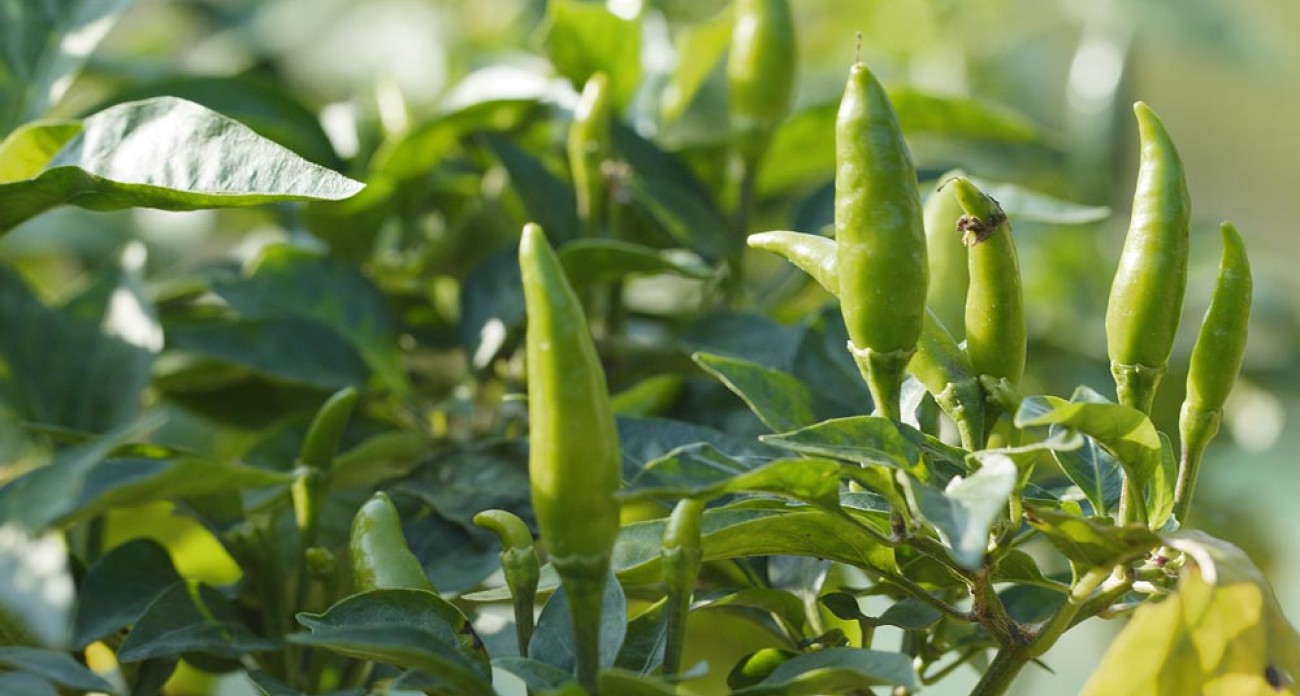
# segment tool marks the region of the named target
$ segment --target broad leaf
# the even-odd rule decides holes
[[[791,592],[763,587],[753,587],[742,589],[715,599],[706,601],[694,608],[694,611],[727,611],[745,614],[758,613],[775,617],[792,635],[803,635],[807,617],[805,604],[802,598]]]
[[[154,357],[162,349],[163,337],[152,303],[144,296],[140,274],[144,261],[144,247],[132,243],[122,254],[119,266],[95,279],[92,285],[61,308],[47,307],[34,297],[19,276],[0,267],[0,394],[15,413],[32,422],[97,433],[127,424],[140,413],[142,393],[150,381]]]
[[[1115,454],[1131,478],[1143,489],[1148,485],[1161,463],[1161,442],[1157,431],[1147,416],[1138,410],[1118,404],[1089,401],[1066,401],[1052,396],[1033,396],[1025,399],[1015,417],[1015,425],[1020,428],[1050,425],[1061,425],[1078,430],[1091,437]]]
[[[512,656],[493,658],[492,663],[494,668],[503,670],[519,678],[531,692],[557,689],[568,683],[573,682],[575,678],[571,671],[567,671],[538,660],[524,657]]]
[[[54,153],[81,131],[82,125],[76,121],[41,120],[25,124],[0,141],[0,184],[29,178],[38,174]]]
[[[166,97],[117,105],[84,119],[81,131],[52,153],[39,172],[24,179],[0,184],[0,233],[50,208],[68,203],[93,210],[119,210],[135,206],[177,210],[258,205],[278,201],[347,198],[360,191],[363,185],[306,160],[255,133],[239,123],[191,102]]]
[[[988,545],[990,529],[1003,511],[1016,485],[1018,471],[1014,461],[1003,455],[991,455],[982,459],[983,466],[968,478],[954,477],[942,493],[924,484],[917,484],[912,487],[922,514],[935,528],[948,546],[949,552],[958,563],[969,570],[981,568]]]
[[[572,673],[576,663],[572,618],[565,589],[561,587],[550,597],[542,611],[528,646],[528,657]],[[618,655],[627,632],[627,604],[622,587],[612,572],[607,579],[604,591],[600,630],[600,666],[605,667],[613,666]]]
[[[1058,464],[1069,479],[1080,488],[1098,515],[1104,515],[1118,503],[1122,487],[1122,469],[1118,461],[1092,438],[1088,436],[1080,449],[1070,450],[1054,450],[1052,454]],[[1062,426],[1053,426],[1051,431],[1054,435],[1059,430],[1063,430]]]
[[[355,348],[333,328],[313,320],[299,317],[227,318],[169,324],[167,328],[168,347],[246,368],[276,380],[298,383],[323,390],[335,390],[350,386],[363,386],[368,375],[367,365]]]
[[[508,345],[508,339],[519,332],[525,317],[521,275],[519,269],[517,248],[512,245],[492,253],[468,272],[462,284],[459,301],[461,320],[458,327],[458,338],[473,368],[479,370],[487,368]]]
[[[628,621],[627,632],[614,663],[615,667],[643,674],[652,674],[662,665],[667,638],[666,599],[662,599]]]
[[[57,687],[49,681],[35,675],[21,672],[6,672],[0,674],[0,692],[10,696],[60,696]]]
[[[765,443],[807,455],[830,457],[865,464],[878,464],[915,472],[920,462],[921,450],[904,436],[897,425],[888,419],[868,416],[857,416],[826,421],[790,432],[764,436],[760,438]]]
[[[421,671],[467,694],[491,694],[489,660],[476,633],[458,610],[435,594],[427,591],[387,589],[371,591],[345,598],[321,614],[300,613],[297,620],[311,630],[311,634],[292,634],[288,639],[296,643],[320,647],[343,655]]]
[[[1026,518],[1030,525],[1042,532],[1053,545],[1071,560],[1089,567],[1110,567],[1142,556],[1161,543],[1159,537],[1144,526],[1134,525],[1119,527],[1105,522],[1082,518],[1048,509],[1026,506]]]
[[[1300,677],[1300,633],[1289,623],[1265,577],[1238,547],[1197,532],[1186,532],[1167,538],[1169,544],[1187,553],[1191,559],[1175,592],[1161,602],[1143,604],[1113,643],[1082,692],[1082,696],[1180,696],[1193,693],[1211,696],[1272,696],[1295,693],[1295,680]]]
[[[523,222],[532,221],[541,225],[555,244],[560,244],[576,237],[579,229],[579,222],[574,191],[569,182],[552,172],[535,156],[503,136],[488,135],[483,138],[505,167],[511,179],[511,188],[522,200],[526,219],[519,221],[521,228]]]
[[[728,457],[744,461],[751,458],[772,459],[781,456],[781,451],[752,440],[731,435],[715,429],[684,422],[659,418],[618,417],[617,422],[625,478],[635,479],[647,464],[666,455],[679,448],[704,443],[712,446]]]
[[[116,547],[100,558],[90,568],[82,581],[73,624],[72,645],[79,649],[135,623],[158,597],[175,583],[181,580],[166,549],[152,540],[138,539]]]
[[[619,281],[633,275],[655,275],[666,274],[701,280],[711,278],[714,272],[696,256],[683,250],[665,251],[612,239],[578,239],[561,246],[558,254],[570,282],[578,289],[598,283]]]
[[[86,692],[110,692],[114,690],[110,684],[64,652],[16,646],[2,646],[0,650],[0,667],[35,675],[66,688]]]
[[[733,692],[733,696],[817,696],[821,694],[849,692],[868,689],[874,686],[901,686],[911,690],[917,688],[918,680],[909,657],[902,654],[850,648],[828,648],[796,657],[781,664],[767,677],[757,684]]]
[[[543,43],[548,56],[558,72],[570,80],[579,91],[592,74],[603,71],[608,75],[616,104],[626,105],[640,84],[641,30],[640,18],[628,19],[615,15],[601,3],[583,2],[579,0],[551,0],[547,4]]]
[[[698,351],[691,357],[700,367],[711,374],[744,400],[753,412],[774,432],[787,432],[811,425],[816,422],[813,407],[813,397],[810,391],[792,375],[751,362]]]
[[[7,133],[18,125],[41,116],[62,97],[93,50],[113,26],[123,11],[131,4],[131,0],[43,0],[39,2],[7,2],[0,6],[0,44],[6,47],[0,54],[0,135]]]
[[[177,656],[192,652],[198,652],[222,658],[237,659],[250,652],[273,649],[276,643],[255,635],[241,622],[234,606],[215,590],[198,582],[182,580],[175,583],[151,604],[137,622],[116,654],[121,662],[138,662],[155,658]]]

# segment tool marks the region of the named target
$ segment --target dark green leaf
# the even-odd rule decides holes
[[[571,672],[563,670],[538,660],[515,656],[507,656],[493,659],[492,665],[517,677],[532,691],[539,691],[559,688],[566,684],[574,681],[574,676]]]
[[[1015,585],[998,593],[1009,615],[1015,620],[1025,624],[1037,624],[1047,620],[1067,601],[1066,592],[1034,585]]]
[[[1032,556],[1018,549],[1013,549],[998,561],[994,578],[996,582],[1009,582],[1039,586],[1061,592],[1069,592],[1069,586],[1049,579],[1044,576]]]
[[[665,610],[666,599],[656,602],[629,621],[626,635],[614,663],[615,667],[642,674],[652,674],[662,665],[667,635],[667,626]]]
[[[924,484],[913,485],[912,489],[921,512],[948,546],[949,552],[958,564],[971,571],[981,567],[988,546],[990,529],[1003,511],[1016,485],[1018,472],[1015,462],[1003,455],[990,455],[983,458],[981,468],[966,479],[954,478],[942,492]]]
[[[239,619],[235,608],[215,590],[198,582],[181,580],[175,583],[150,604],[127,637],[117,654],[119,660],[128,663],[195,652],[203,653],[223,658],[237,659],[250,652],[273,649],[276,644],[252,633]]]
[[[136,622],[159,596],[176,582],[181,580],[166,549],[152,540],[137,539],[112,549],[93,564],[82,581],[74,617],[72,643],[74,647],[81,649],[90,644]]]
[[[838,307],[831,306],[811,318],[801,327],[795,348],[791,368],[794,375],[813,392],[818,415],[823,418],[845,417],[871,412],[873,405],[870,395],[850,354],[844,349],[848,338]]]
[[[292,634],[288,639],[295,643],[317,646],[351,657],[371,660],[404,668],[420,670],[470,694],[491,694],[489,659],[478,636],[460,611],[430,591],[386,589],[369,591],[343,599],[321,614],[300,613],[297,620],[310,630],[311,634]]]
[[[60,309],[49,308],[40,303],[14,273],[0,267],[0,393],[17,415],[30,421],[97,433],[129,423],[140,413],[141,392],[148,386],[155,357],[162,347],[162,333],[152,304],[143,294],[140,272],[144,261],[144,248],[133,244],[123,252],[120,266],[96,279],[93,285]]]
[[[1026,517],[1030,524],[1041,532],[1069,559],[1090,567],[1107,567],[1140,557],[1160,543],[1159,537],[1143,526],[1134,525],[1119,527],[1104,522],[1081,518],[1048,509],[1026,506]]]
[[[491,254],[469,272],[462,284],[460,295],[460,323],[458,329],[459,341],[475,370],[485,369],[504,350],[511,335],[519,331],[525,318],[522,284],[519,268],[517,248],[512,245]]]
[[[577,288],[587,287],[597,283],[620,281],[632,275],[652,275],[667,274],[696,279],[709,279],[714,273],[699,258],[683,250],[665,251],[612,239],[579,239],[566,243],[558,252],[570,282]]]
[[[831,693],[843,693],[878,686],[898,685],[911,689],[917,688],[918,680],[908,655],[850,648],[828,648],[799,656],[783,663],[758,684],[735,691],[733,696],[815,696]]]
[[[82,131],[65,143],[44,166],[40,173],[25,179],[0,184],[0,230],[6,230],[50,208],[68,203],[93,210],[118,210],[137,206],[176,210],[257,205],[278,201],[346,198],[360,191],[362,184],[307,161],[240,124],[192,102],[166,97],[119,105],[84,119]]]
[[[876,621],[879,625],[890,625],[909,630],[925,630],[936,624],[942,616],[938,609],[916,598],[906,598],[890,606]]]
[[[58,690],[55,685],[37,676],[21,672],[0,673],[0,692],[10,696],[58,696]]]
[[[248,368],[273,379],[298,383],[325,390],[364,385],[368,374],[367,365],[355,348],[333,328],[312,319],[295,317],[220,319],[172,324],[167,327],[167,340],[170,347]]]
[[[626,105],[640,84],[641,26],[639,19],[625,19],[612,13],[604,4],[569,0],[549,0],[542,44],[557,72],[570,80],[579,91],[590,76],[602,71],[608,75],[616,104]]]
[[[112,692],[113,688],[110,684],[65,653],[56,651],[16,646],[0,646],[0,667],[36,675],[65,688],[84,691]]]
[[[102,38],[107,34],[123,11],[131,4],[131,0],[45,0],[41,2],[9,2],[0,7],[0,45],[7,47],[0,55],[0,135],[7,133],[18,125],[42,115],[59,100],[80,71],[81,67]]]
[[[618,417],[617,421],[625,479],[634,480],[648,463],[664,456],[678,448],[699,443],[707,443],[729,457],[743,460],[749,458],[773,459],[780,456],[781,451],[752,440],[743,439],[714,429],[679,421],[657,418]]]
[[[510,176],[512,188],[522,200],[528,220],[519,222],[533,221],[541,225],[556,246],[576,237],[579,231],[579,224],[574,190],[568,182],[550,171],[540,160],[505,137],[493,135],[483,136],[490,148],[502,162]]]
[[[573,672],[575,665],[572,619],[565,590],[562,586],[550,597],[542,611],[528,646],[528,657],[569,672]],[[627,627],[627,603],[622,587],[615,575],[611,572],[605,585],[600,629],[601,647],[599,658],[601,667],[608,667],[614,664],[626,635]]]
[[[447,519],[467,527],[473,527],[472,519],[477,513],[487,509],[501,509],[516,513],[530,521],[532,517],[528,489],[528,449],[526,440],[483,441],[475,445],[438,452],[420,463],[414,475],[401,483],[399,489],[422,499]]]
[[[813,397],[807,388],[792,375],[751,362],[709,353],[697,352],[691,356],[698,365],[718,379],[745,402],[755,414],[774,432],[787,432],[811,425],[817,421],[813,411]]]
[[[1104,515],[1118,503],[1122,486],[1122,469],[1118,461],[1103,448],[1093,438],[1088,437],[1081,448],[1074,450],[1053,450],[1053,455],[1062,470],[1083,492],[1098,515]],[[1060,426],[1053,426],[1051,432],[1064,429]]]
[[[178,659],[173,657],[148,660],[139,663],[136,668],[136,677],[128,696],[157,696],[176,671]]]

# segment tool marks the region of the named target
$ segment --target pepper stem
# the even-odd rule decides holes
[[[666,619],[666,635],[663,666],[663,675],[671,677],[680,671],[683,652],[686,624],[694,589],[701,565],[702,558],[700,521],[705,507],[705,501],[690,498],[679,501],[670,518],[664,535],[662,565],[667,594],[665,613]]]
[[[1111,370],[1116,386],[1118,400],[1120,404],[1134,408],[1149,416],[1159,383],[1165,371],[1165,366],[1155,367],[1140,365],[1129,365],[1111,362]],[[1125,475],[1118,511],[1118,523],[1122,525],[1131,522],[1135,517],[1135,513],[1143,512],[1145,503],[1144,497],[1145,491],[1141,490],[1131,478]]]
[[[576,564],[569,563],[565,564],[555,563],[568,603],[573,629],[577,682],[591,695],[597,694],[597,678],[600,667],[601,628],[605,586],[609,568],[609,557],[603,557],[598,563],[580,561]]]
[[[1188,517],[1203,454],[1208,444],[1217,433],[1221,420],[1221,411],[1204,412],[1185,402],[1183,406],[1180,422],[1182,447],[1175,493],[1173,513],[1179,524],[1185,526]]]
[[[848,350],[853,357],[868,387],[875,405],[875,415],[887,418],[894,421],[901,421],[901,388],[906,376],[906,368],[915,351],[905,350],[883,352],[857,347],[851,339],[848,343]]]

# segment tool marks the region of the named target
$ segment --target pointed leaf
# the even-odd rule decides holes
[[[91,643],[137,622],[151,604],[165,591],[181,579],[166,549],[152,540],[138,539],[114,548],[95,562],[87,572],[82,582],[74,618],[72,643],[75,648],[82,649]]]
[[[640,18],[626,19],[612,13],[604,4],[584,2],[577,0],[550,0],[547,5],[543,42],[547,55],[559,73],[570,80],[579,90],[594,73],[603,72],[608,75],[617,105],[626,105],[640,84],[641,30]]]
[[[1143,556],[1160,543],[1160,538],[1144,526],[1136,525],[1120,527],[1101,521],[1082,518],[1056,511],[1037,507],[1026,506],[1026,520],[1034,527],[1044,534],[1053,545],[1071,560],[1089,567],[1108,567]]]
[[[858,416],[830,420],[790,432],[764,436],[759,439],[765,443],[807,455],[831,457],[861,463],[879,464],[910,471],[916,468],[920,460],[920,450],[900,432],[900,428],[888,419],[868,416]]]
[[[990,529],[1004,509],[1017,481],[1018,471],[1014,462],[1004,455],[994,455],[982,458],[983,466],[967,479],[954,478],[943,492],[922,484],[912,486],[917,502],[925,519],[933,525],[947,545],[950,553],[958,563],[969,570],[981,568],[988,545]]]
[[[84,691],[110,692],[114,689],[109,683],[63,652],[16,646],[0,646],[0,667],[36,675],[65,688]]]
[[[1067,477],[1082,490],[1098,515],[1104,515],[1118,503],[1122,487],[1122,468],[1117,460],[1091,437],[1087,437],[1081,448],[1073,450],[1054,450],[1053,456]],[[1052,426],[1051,433],[1064,429],[1060,426]]]
[[[714,272],[698,257],[683,250],[666,251],[612,239],[577,239],[566,244],[557,252],[570,281],[579,288],[596,284],[623,280],[632,275],[657,275],[666,274],[699,280],[711,278]]]
[[[1160,464],[1154,471],[1150,485],[1147,491],[1147,510],[1149,526],[1156,530],[1162,529],[1172,516],[1178,473],[1178,462],[1171,441],[1165,433],[1159,433],[1161,448]]]
[[[238,659],[251,652],[273,649],[276,644],[253,634],[240,620],[236,609],[214,589],[195,581],[183,580],[175,583],[149,606],[126,638],[117,654],[119,661],[133,662],[198,652],[229,659]]]
[[[1157,430],[1146,415],[1135,409],[1118,404],[1087,401],[1066,401],[1052,396],[1033,396],[1025,399],[1015,417],[1015,425],[1020,428],[1049,425],[1061,425],[1078,430],[1092,437],[1116,455],[1134,481],[1144,489],[1160,466],[1161,444]]]
[[[816,423],[812,394],[801,382],[792,375],[748,361],[704,352],[697,352],[692,355],[692,359],[745,401],[752,411],[776,434],[799,429]]]
[[[538,619],[536,627],[528,646],[528,657],[568,672],[574,671],[576,661],[573,646],[572,617],[568,607],[567,596],[562,586],[547,602]],[[603,668],[614,664],[626,636],[627,626],[627,602],[618,579],[611,572],[605,585],[600,631],[601,641],[600,664]]]
[[[519,222],[535,221],[543,227],[557,244],[576,238],[579,228],[579,221],[574,191],[570,183],[553,173],[536,157],[505,137],[496,135],[487,135],[483,138],[505,167],[510,177],[512,190],[518,194],[523,203],[527,219]]]
[[[140,207],[179,210],[257,205],[284,200],[344,199],[360,191],[363,185],[304,159],[230,119],[191,102],[167,97],[117,105],[84,119],[82,131],[65,143],[37,176],[0,185],[0,232],[49,209],[66,203],[101,211]]]
[[[10,696],[58,696],[58,690],[56,686],[43,678],[31,674],[20,672],[0,673],[0,692]]]
[[[666,599],[662,599],[631,619],[628,623],[627,633],[614,663],[615,667],[642,674],[651,674],[662,666],[667,637]]]

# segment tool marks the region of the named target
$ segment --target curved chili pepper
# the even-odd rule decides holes
[[[533,506],[540,533],[567,594],[575,629],[575,651],[579,684],[594,692],[599,653],[599,629],[604,589],[612,550],[619,527],[619,504],[614,495],[621,486],[621,460],[618,437],[604,375],[581,305],[541,227],[531,223],[524,228],[518,252],[527,314],[526,353],[530,427],[529,471]]]
[[[906,366],[916,348],[924,323],[928,273],[923,217],[914,165],[886,92],[866,66],[859,62],[852,66],[836,120],[835,230],[838,247],[837,272],[842,312],[850,340],[850,349],[864,376],[880,414],[897,420],[899,416],[899,395]]]
[[[966,350],[975,373],[1005,379],[1017,385],[1024,372],[1027,349],[1027,339],[1022,286],[1017,254],[1008,219],[998,203],[965,178],[956,178],[952,182],[956,197],[965,214],[957,221],[969,254],[969,281],[965,313]]]
[[[1140,101],[1133,107],[1138,121],[1140,141],[1140,163],[1129,230],[1111,290],[1106,316],[1108,352],[1120,402],[1148,413],[1165,369],[1181,316],[1186,283],[1191,207],[1183,167],[1171,138],[1154,112]]]
[[[385,493],[377,492],[359,509],[352,521],[349,542],[349,555],[354,585],[358,591],[381,589],[414,589],[437,592],[416,556],[410,551],[402,531],[400,517],[395,506]]]
[[[540,565],[531,533],[525,523],[516,515],[504,510],[488,510],[476,514],[472,520],[475,525],[485,528],[496,534],[502,545],[500,559],[502,571],[513,598],[517,641],[521,655],[525,654],[534,628],[534,604],[540,577]]]
[[[1190,358],[1186,397],[1180,412],[1181,456],[1175,498],[1175,514],[1181,522],[1185,522],[1195,487],[1201,459],[1206,447],[1218,431],[1223,407],[1235,382],[1244,357],[1252,299],[1253,285],[1249,260],[1241,236],[1231,223],[1225,222],[1221,227],[1223,250],[1216,284],[1210,305],[1203,320]]]
[[[576,195],[578,214],[583,226],[583,235],[590,237],[597,236],[603,221],[605,205],[605,186],[601,167],[609,157],[610,145],[610,125],[613,99],[606,74],[598,72],[592,75],[586,83],[574,111],[567,139],[567,152]]]

